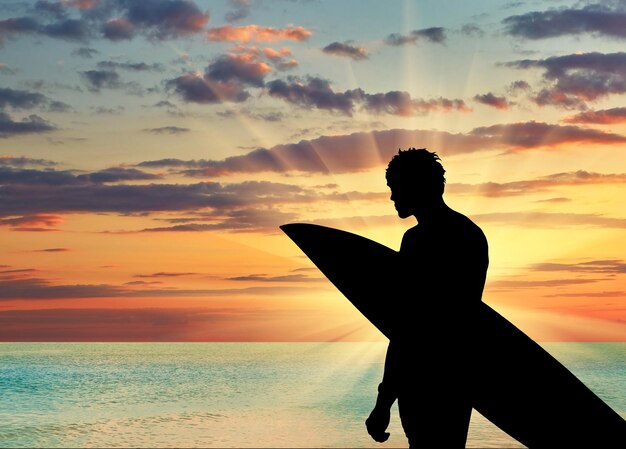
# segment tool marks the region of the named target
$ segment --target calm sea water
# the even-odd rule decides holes
[[[375,399],[376,387],[381,378],[386,345],[382,343],[0,343],[0,447],[365,447],[407,447],[394,405],[390,441],[381,446],[369,439],[363,424]],[[554,343],[543,345],[620,414],[626,417],[626,343]],[[468,447],[523,447],[473,411]]]

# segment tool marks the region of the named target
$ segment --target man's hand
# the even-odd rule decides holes
[[[385,442],[389,438],[390,434],[386,430],[390,422],[390,409],[388,408],[375,407],[365,422],[369,435],[376,441],[380,443]]]

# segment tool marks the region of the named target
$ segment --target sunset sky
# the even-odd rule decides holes
[[[489,242],[490,266],[483,300],[539,341],[626,341],[626,1],[447,1],[92,0],[14,1],[0,4],[0,341],[325,341],[382,339],[381,335],[347,302],[278,228],[283,223],[305,221],[347,229],[398,249],[403,233],[416,222],[397,218],[385,183],[384,168],[398,148],[425,147],[440,154],[447,174],[446,202],[481,226]]]

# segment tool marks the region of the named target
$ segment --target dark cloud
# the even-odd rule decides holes
[[[50,160],[44,159],[39,159],[24,157],[0,156],[0,166],[21,167],[31,166],[46,167],[53,167],[59,164],[55,162]]]
[[[354,60],[361,60],[369,58],[367,48],[355,45],[350,41],[342,43],[338,42],[334,42],[328,45],[322,49],[323,52],[334,55],[346,57],[350,58]]]
[[[14,109],[30,109],[46,105],[49,101],[47,97],[39,93],[20,90],[16,90],[8,88],[0,88],[0,108],[10,107]]]
[[[106,284],[81,284],[55,285],[48,280],[41,278],[8,276],[4,277],[0,276],[0,300],[29,299],[43,299],[48,300],[63,299],[139,297],[218,297],[240,295],[285,294],[306,292],[307,288],[303,287],[252,287],[233,289],[199,289],[159,288],[139,289],[126,286]]]
[[[23,229],[26,225],[32,231],[35,226],[49,230],[60,222],[57,214],[70,213],[95,213],[148,214],[157,212],[186,211],[192,214],[192,219],[173,219],[175,224],[182,223],[186,224],[166,229],[149,229],[145,231],[233,230],[242,231],[265,230],[269,229],[276,231],[278,225],[295,219],[297,215],[277,210],[277,206],[318,202],[339,202],[378,199],[381,195],[356,192],[338,193],[320,193],[313,189],[287,184],[251,181],[233,184],[208,183],[186,184],[137,184],[109,185],[113,182],[150,178],[156,176],[125,169],[111,169],[89,174],[74,175],[70,172],[23,170],[10,170],[2,168],[0,172],[0,225]]]
[[[131,21],[126,18],[116,18],[106,21],[102,27],[102,33],[104,37],[112,41],[130,40],[135,36],[135,25]]]
[[[108,0],[98,2],[92,1],[52,2],[40,1],[35,4],[32,13],[35,17],[27,16],[10,18],[0,21],[0,39],[20,35],[31,34],[72,41],[87,41],[101,36],[114,41],[129,39],[141,34],[151,40],[173,39],[197,34],[203,31],[209,19],[209,14],[200,10],[192,0]]]
[[[237,81],[251,86],[260,87],[264,86],[264,77],[271,69],[265,64],[258,61],[251,61],[244,55],[221,55],[211,62],[207,68],[205,75],[210,80],[221,82],[228,82]]]
[[[474,100],[478,102],[495,108],[501,110],[505,110],[509,108],[509,103],[504,96],[497,96],[490,92],[480,95],[478,94],[474,96]]]
[[[146,129],[144,131],[156,134],[175,134],[173,135],[179,134],[186,133],[190,131],[190,129],[188,128],[179,127],[175,126],[166,126],[162,127]]]
[[[81,47],[76,49],[72,52],[72,55],[87,59],[91,59],[92,58],[96,55],[100,53],[99,51],[93,48],[85,47]]]
[[[100,61],[97,65],[99,69],[107,70],[111,70],[120,69],[132,71],[152,71],[161,72],[164,70],[164,66],[158,63],[148,64],[144,62],[130,62],[104,61]]]
[[[307,79],[306,84],[299,81],[287,82],[280,80],[275,80],[268,83],[267,86],[269,95],[303,107],[314,107],[319,109],[334,110],[351,115],[354,108],[354,102],[352,91],[347,91],[343,93],[334,91],[331,86],[329,81],[319,78],[312,77]]]
[[[66,19],[58,22],[42,26],[39,31],[40,34],[50,37],[64,40],[84,42],[90,37],[91,31],[88,24],[82,20],[76,19]]]
[[[229,102],[244,102],[250,95],[241,83],[235,81],[227,82],[215,81],[211,80],[205,75],[194,73],[187,73],[166,82],[167,89],[176,93],[186,102],[206,104]]]
[[[153,0],[149,2],[142,0],[124,0],[119,2],[124,10],[124,17],[135,27],[139,29],[150,38],[154,38],[160,40],[185,36],[196,34],[202,31],[208,22],[209,18],[208,12],[203,12],[190,0]]]
[[[446,39],[446,32],[445,28],[439,27],[433,27],[422,29],[412,31],[407,35],[402,35],[397,33],[393,33],[387,36],[384,41],[387,45],[394,46],[400,46],[410,44],[415,44],[419,41],[424,41],[434,43],[443,44]]]
[[[506,66],[521,69],[538,68],[544,70],[543,77],[549,87],[543,89],[532,99],[539,105],[553,105],[568,108],[585,108],[585,102],[595,100],[613,94],[621,94],[626,93],[626,53],[622,52],[606,54],[595,52],[552,57],[538,60],[527,59],[515,61],[505,64]]]
[[[16,90],[8,88],[0,88],[0,109],[5,109],[9,107],[15,110],[31,109],[36,108],[41,108],[51,112],[66,112],[72,109],[70,106],[62,102],[50,99],[40,93],[21,90]]]
[[[503,20],[506,32],[512,36],[530,39],[539,39],[569,35],[589,34],[597,36],[603,36],[621,39],[626,38],[626,28],[624,24],[626,20],[626,12],[623,3],[617,8],[597,3],[599,4],[591,4],[579,9],[570,8],[552,9],[545,11],[535,11],[508,17]]]
[[[621,229],[626,228],[626,219],[607,217],[597,214],[561,213],[535,212],[530,211],[526,212],[505,212],[499,213],[477,214],[472,216],[473,220],[480,224],[512,225],[530,228],[566,228],[579,226],[599,228],[616,228]]]
[[[33,7],[34,12],[48,16],[58,19],[65,18],[67,11],[64,3],[60,2],[54,2],[43,0],[38,0]]]
[[[395,115],[408,116],[423,114],[433,110],[459,110],[464,111],[468,109],[462,100],[451,100],[443,98],[429,100],[413,99],[408,92],[394,91],[383,93],[369,94],[360,89],[348,90],[344,92],[335,92],[328,80],[315,77],[309,77],[304,80],[296,78],[290,78],[288,82],[281,80],[276,80],[266,83],[269,95],[302,107],[313,108],[335,111],[351,116],[358,105],[364,110],[378,114],[383,113]]]
[[[506,280],[488,281],[485,286],[486,290],[491,291],[495,290],[502,291],[509,291],[511,290],[540,288],[551,287],[565,287],[575,285],[588,284],[597,282],[600,279],[551,279],[549,280]]]
[[[471,131],[471,135],[482,136],[497,140],[515,149],[523,150],[543,146],[551,146],[574,143],[614,144],[626,142],[626,136],[586,128],[582,128],[571,125],[563,126],[531,121],[511,124],[502,124],[476,128]]]
[[[599,273],[622,274],[626,274],[626,262],[620,259],[606,259],[604,260],[594,260],[575,263],[540,263],[531,265],[530,269],[534,271],[545,271],[549,272],[554,271],[561,271],[581,273]]]
[[[21,121],[16,121],[12,119],[10,115],[4,112],[0,112],[0,138],[5,138],[19,135],[43,133],[52,131],[57,129],[53,124],[34,114],[22,119]]]
[[[473,37],[482,37],[486,34],[485,33],[480,27],[475,24],[466,24],[462,26],[460,30],[459,30],[462,35]]]
[[[252,4],[252,0],[229,0],[229,3],[233,10],[227,12],[225,15],[225,20],[230,23],[233,23],[241,20],[249,16]]]
[[[192,275],[196,275],[199,273],[189,272],[156,272],[158,273],[134,275],[136,276],[133,277],[142,278],[155,278],[164,277],[168,278],[175,277],[183,277]]]
[[[569,123],[602,124],[615,124],[626,123],[626,107],[618,107],[604,110],[593,110],[585,111],[575,115],[563,119],[563,122]]]
[[[264,341],[268,339],[266,329],[255,330],[259,326],[253,325],[243,333],[238,330],[242,323],[257,323],[261,320],[266,322],[278,318],[285,320],[285,312],[255,307],[211,307],[151,308],[137,307],[130,309],[84,308],[75,306],[71,308],[55,308],[0,311],[0,341],[81,342],[89,341],[100,342],[118,342],[141,341],[151,342],[194,341]],[[294,320],[303,314],[294,312]],[[292,296],[297,297],[296,289],[292,289]]]
[[[166,82],[166,87],[179,95],[187,102],[202,103],[241,102],[246,100],[250,95],[246,90],[246,86],[259,87],[264,86],[264,78],[271,69],[269,65],[248,54],[230,54],[219,56],[210,63],[203,74],[195,73],[187,73]]]
[[[251,274],[253,275],[231,277],[226,280],[241,281],[268,282],[276,282],[280,283],[285,282],[329,282],[324,278],[312,278],[306,275],[300,274],[292,274],[276,276],[270,276],[263,274]]]
[[[575,172],[569,172],[557,173],[530,180],[526,180],[501,183],[490,182],[478,184],[471,184],[451,183],[446,186],[446,191],[455,194],[465,194],[480,195],[490,197],[501,197],[523,195],[548,192],[558,187],[567,186],[609,184],[626,184],[626,174],[603,174],[579,170]],[[548,200],[542,200],[545,202],[559,202],[570,201],[566,198],[552,198]]]
[[[593,298],[621,298],[626,297],[626,291],[602,291],[600,292],[589,292],[567,293],[564,292],[560,293],[546,295],[542,295],[542,297],[554,298],[563,297],[570,297]]]
[[[140,170],[132,168],[113,167],[88,174],[79,175],[74,178],[80,182],[101,183],[111,183],[123,181],[154,180],[162,178],[162,176],[144,172]]]
[[[529,83],[523,80],[517,80],[513,82],[512,82],[508,88],[508,91],[512,93],[516,93],[520,91],[527,91],[531,89]]]
[[[257,232],[259,231],[273,233],[280,233],[279,226],[285,223],[292,222],[297,219],[297,214],[291,213],[283,212],[275,208],[267,208],[261,209],[245,208],[222,212],[218,218],[214,215],[205,219],[214,223],[200,223],[194,222],[166,227],[146,228],[140,232],[197,232],[214,231]],[[346,196],[343,201],[347,200]],[[310,200],[304,199],[305,202]]]
[[[103,88],[115,89],[123,87],[123,84],[120,80],[119,74],[117,72],[110,70],[91,70],[80,72],[90,91],[99,91]]]
[[[7,226],[16,231],[40,232],[53,231],[57,229],[54,229],[62,223],[62,217],[58,215],[43,213],[37,213],[33,214],[10,218],[0,218],[0,226]]]
[[[45,248],[47,249],[35,250],[33,251],[36,252],[50,252],[54,253],[59,252],[67,252],[71,251],[70,249],[66,248]]]

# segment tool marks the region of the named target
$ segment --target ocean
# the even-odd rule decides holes
[[[389,441],[382,445],[370,440],[363,423],[375,401],[376,388],[381,378],[386,347],[385,343],[0,343],[0,447],[408,447],[394,406]],[[626,418],[626,343],[548,343],[542,345],[616,410]],[[473,411],[467,447],[524,447]]]

